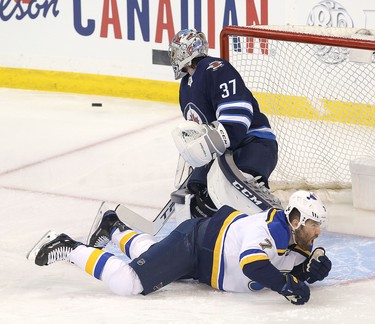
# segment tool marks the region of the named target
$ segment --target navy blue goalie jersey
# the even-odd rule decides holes
[[[241,76],[235,68],[227,61],[223,59],[212,57],[206,57],[199,61],[196,69],[192,77],[188,74],[181,80],[179,98],[183,115],[186,120],[190,120],[205,124],[209,124],[216,120],[223,124],[228,134],[231,144],[230,149],[235,149],[247,138],[252,136],[276,140],[267,117],[260,111],[258,103],[250,91],[246,86]]]

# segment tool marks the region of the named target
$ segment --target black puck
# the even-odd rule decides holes
[[[92,103],[92,107],[102,107],[102,103]]]

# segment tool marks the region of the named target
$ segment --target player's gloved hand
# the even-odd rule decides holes
[[[298,305],[302,305],[308,302],[308,301],[310,297],[310,290],[308,286],[302,281],[299,280],[295,277],[289,273],[285,274],[286,283],[285,284],[279,293],[282,295],[293,304]]]
[[[186,121],[176,127],[172,132],[172,136],[179,152],[186,162],[193,167],[200,167],[208,163],[213,159],[223,154],[230,145],[230,141],[227,133],[223,125],[217,121],[209,125],[203,124],[198,124],[192,121]]]
[[[305,280],[310,284],[315,282],[320,281],[327,277],[332,267],[332,263],[329,259],[325,254],[324,248],[318,246],[311,254],[308,259],[304,262],[303,266],[303,270],[309,277]]]

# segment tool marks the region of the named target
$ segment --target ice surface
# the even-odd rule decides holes
[[[25,259],[26,253],[48,229],[65,232],[77,239],[85,239],[101,201],[106,200],[110,204],[123,203],[138,212],[153,217],[168,199],[173,187],[177,154],[170,135],[171,130],[182,118],[176,105],[101,97],[0,89],[0,191],[1,213],[0,240],[0,323],[232,323],[368,323],[373,322],[373,310],[375,291],[375,240],[374,213],[354,210],[345,206],[330,205],[331,221],[330,232],[323,233],[319,240],[333,261],[332,273],[325,282],[311,286],[312,299],[306,306],[294,306],[277,294],[266,290],[255,293],[241,294],[220,292],[191,281],[174,283],[149,296],[120,297],[113,295],[103,283],[92,278],[71,264],[61,262],[47,267],[38,267]],[[164,235],[174,227],[173,219],[159,235]],[[338,232],[363,234],[369,237],[338,234]],[[104,107],[92,107],[91,102],[102,102]]]

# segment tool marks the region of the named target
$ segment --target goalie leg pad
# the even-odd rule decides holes
[[[278,198],[272,194],[264,184],[259,183],[254,177],[250,176],[246,179],[234,163],[232,153],[228,150],[224,155],[215,160],[212,165],[208,174],[207,180],[208,188],[208,193],[216,207],[219,208],[224,205],[228,205],[247,214],[251,215],[270,208],[274,208],[283,209],[283,208]]]
[[[171,195],[171,201],[175,203],[175,212],[176,224],[180,224],[184,221],[191,218],[190,209],[190,203],[193,196],[187,189],[181,189],[174,191]]]
[[[179,156],[178,163],[177,165],[175,177],[175,182],[174,184],[176,189],[179,189],[181,186],[193,171],[193,167],[188,164],[183,158],[180,154]]]

